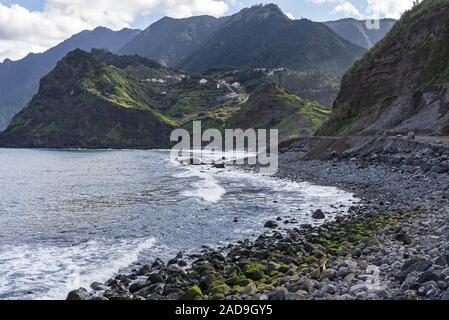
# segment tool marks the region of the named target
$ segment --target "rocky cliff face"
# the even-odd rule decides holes
[[[4,133],[0,134],[0,145],[7,147],[80,148],[163,148],[169,146],[169,138],[172,128],[158,112],[152,108],[150,94],[138,81],[126,77],[123,71],[114,66],[107,65],[92,54],[79,50],[75,50],[67,55],[50,74],[43,78],[41,82],[39,92],[33,99],[29,106],[18,114]]]
[[[51,71],[56,65],[58,61],[71,51],[78,48],[84,50],[90,51],[92,48],[107,49],[113,52],[117,51],[126,43],[139,33],[139,30],[126,29],[119,31],[114,31],[100,27],[90,31],[84,31],[75,35],[56,46],[43,53],[35,54],[31,54],[21,60],[15,61],[6,60],[4,63],[0,63],[0,131],[4,130],[8,125],[13,117],[27,105],[38,91],[40,79]]]
[[[338,36],[324,24],[310,21],[306,19],[296,20],[289,19],[278,6],[271,4],[244,9],[238,13],[227,18],[221,28],[207,41],[200,48],[196,53],[182,63],[179,67],[190,72],[203,72],[215,68],[250,68],[265,67],[272,68],[285,67],[300,71],[320,71],[339,77],[366,51],[361,47],[357,46]]]
[[[319,133],[323,135],[353,134],[381,134],[385,132],[393,134],[413,131],[424,134],[449,134],[449,99],[448,95],[449,77],[449,2],[445,0],[425,0],[403,16],[383,41],[374,47],[347,72],[343,79],[340,93],[334,105],[334,110],[330,119],[321,129]]]

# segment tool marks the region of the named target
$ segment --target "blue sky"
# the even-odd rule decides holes
[[[196,15],[207,14],[217,16],[230,15],[242,9],[262,2],[267,3],[272,2],[278,4],[291,18],[306,18],[316,21],[336,20],[341,18],[350,17],[361,18],[372,17],[372,9],[376,12],[376,17],[390,17],[399,18],[402,12],[410,7],[414,0],[274,0],[270,1],[252,0],[107,0],[0,0],[0,62],[7,58],[17,60],[31,53],[43,52],[82,30],[90,30],[102,26],[117,30],[127,27],[140,28],[146,28],[152,23],[166,15],[176,18],[181,18]]]

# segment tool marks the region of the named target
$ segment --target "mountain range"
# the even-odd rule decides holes
[[[329,110],[318,103],[306,100],[286,90],[276,79],[278,73],[283,73],[298,84],[309,81],[302,74],[288,70],[266,69],[218,72],[202,76],[190,75],[184,72],[165,67],[152,60],[136,56],[119,56],[103,50],[94,50],[90,53],[78,49],[71,52],[58,63],[56,68],[42,79],[39,91],[28,106],[17,115],[9,126],[0,136],[0,143],[7,147],[98,148],[167,148],[170,144],[170,131],[177,127],[183,127],[189,129],[193,120],[203,120],[203,128],[227,129],[237,125],[241,128],[279,128],[281,141],[300,135],[311,135],[327,117]],[[301,86],[307,95],[307,85],[299,85],[297,93],[301,94]]]
[[[285,67],[301,71],[321,71],[334,76],[341,76],[365,50],[345,40],[333,32],[323,24],[304,19],[298,20],[293,20],[286,16],[278,6],[273,4],[269,4],[246,8],[234,15],[221,18],[216,18],[205,16],[178,20],[165,18],[151,26],[124,46],[120,53],[129,54],[136,54],[159,61],[164,65],[196,73],[200,73],[215,68],[220,68]]]
[[[163,18],[143,31],[126,29],[116,32],[103,28],[82,32],[42,54],[32,54],[19,61],[6,60],[0,67],[0,130],[6,127],[14,115],[20,112],[2,136],[3,143],[9,146],[50,147],[108,147],[141,148],[166,147],[169,143],[160,136],[175,127],[188,126],[188,122],[197,119],[205,121],[206,126],[224,128],[234,125],[245,127],[276,127],[281,129],[281,138],[286,139],[299,135],[310,135],[327,119],[331,105],[339,90],[339,78],[366,50],[343,38],[357,40],[349,28],[336,28],[335,33],[326,24],[313,22],[305,19],[291,20],[275,5],[258,5],[228,17],[218,18],[203,16],[184,19]],[[78,127],[73,117],[82,118],[84,127]],[[363,39],[367,31],[357,27]],[[340,24],[356,24],[357,20],[345,21]],[[87,53],[94,48],[102,48],[108,51],[97,50]],[[130,132],[133,126],[138,128],[135,133]],[[77,57],[85,63],[76,64]],[[98,117],[107,112],[107,117]],[[388,31],[386,26],[380,33]]]

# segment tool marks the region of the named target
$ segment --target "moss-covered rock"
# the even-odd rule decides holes
[[[193,286],[182,295],[181,294],[180,300],[186,300],[190,301],[195,300],[200,300],[203,298],[203,294],[202,291],[199,286]]]
[[[261,280],[264,275],[264,271],[265,267],[263,264],[259,263],[253,263],[251,264],[246,266],[245,271],[245,275],[250,279],[256,281]]]
[[[211,289],[210,294],[212,296],[219,294],[224,295],[226,296],[231,290],[231,289],[228,285],[224,284],[223,284],[216,286]]]

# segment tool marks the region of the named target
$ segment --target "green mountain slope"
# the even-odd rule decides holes
[[[315,131],[327,118],[330,111],[322,107],[317,103],[304,100],[288,92],[278,84],[272,83],[266,83],[253,92],[248,101],[240,109],[231,116],[228,122],[228,127],[246,129],[250,128],[261,129],[279,129],[279,141],[284,141],[294,137],[312,135]]]
[[[395,134],[413,131],[423,134],[436,135],[449,134],[449,58],[449,2],[445,0],[425,0],[407,12],[384,39],[372,49],[346,73],[343,79],[340,93],[335,103],[333,112],[330,119],[319,132],[324,135],[349,134]]]
[[[61,59],[69,52],[77,48],[89,51],[93,48],[105,49],[116,52],[126,43],[139,33],[139,30],[126,29],[119,31],[113,31],[102,27],[89,31],[84,31],[71,37],[60,44],[50,49],[43,53],[35,54],[31,54],[21,60],[15,61],[6,60],[0,64],[0,131],[4,130],[10,122],[14,115],[24,108],[38,91],[40,79],[47,74],[56,66],[57,62]]]
[[[65,147],[109,148],[160,148],[169,146],[168,139],[172,127],[166,119],[152,107],[151,93],[142,86],[138,80],[127,77],[123,71],[114,66],[107,65],[96,57],[80,50],[75,50],[67,55],[50,74],[42,79],[39,92],[33,99],[29,106],[16,116],[9,127],[0,137],[0,142],[3,146],[44,147],[58,148]]]

